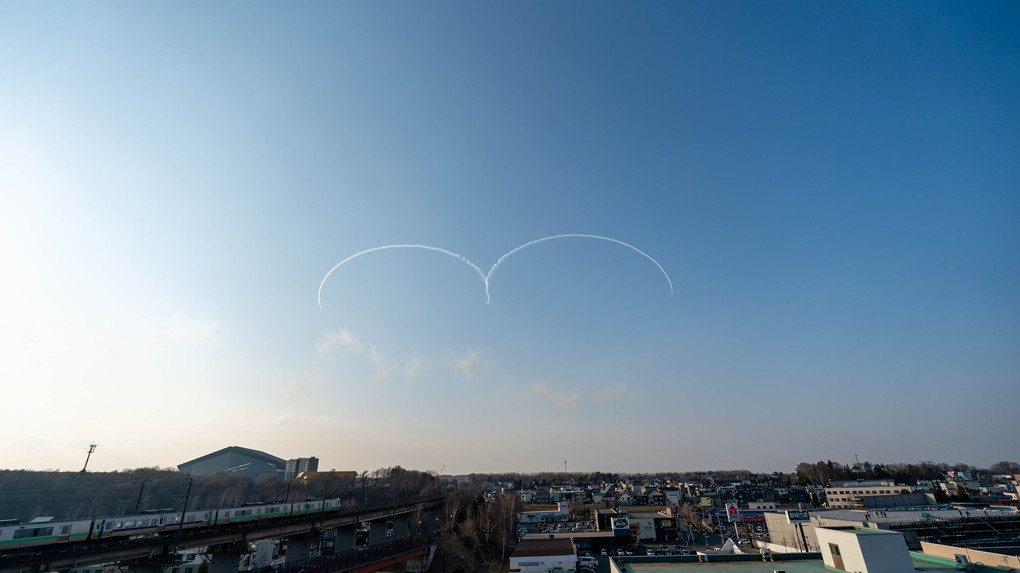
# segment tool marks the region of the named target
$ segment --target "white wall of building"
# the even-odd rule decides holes
[[[914,568],[903,535],[895,532],[861,532],[857,530],[837,530],[818,527],[815,531],[821,550],[825,566],[852,573],[914,573]],[[838,548],[839,558],[834,554],[834,548]],[[838,563],[841,557],[842,566]]]
[[[522,573],[574,573],[576,570],[577,560],[576,555],[549,556],[521,557],[510,557],[510,570]]]

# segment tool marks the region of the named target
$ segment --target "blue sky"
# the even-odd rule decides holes
[[[0,263],[9,271],[0,292],[0,375],[11,393],[0,412],[18,431],[0,442],[3,467],[78,469],[90,440],[101,444],[89,466],[106,469],[179,463],[230,444],[286,457],[318,455],[325,467],[361,470],[393,465],[451,472],[580,470],[655,471],[736,468],[789,471],[801,460],[944,461],[985,465],[1020,456],[1015,444],[1020,363],[1020,161],[1020,12],[1015,3],[561,3],[51,4],[0,4]],[[473,269],[440,253],[405,248],[371,253],[340,267],[325,284],[321,311],[315,293],[326,271],[352,254],[386,244],[425,244],[456,252],[486,271],[501,255],[531,240],[563,233],[597,234],[630,243],[663,265],[676,292],[651,261],[618,244],[577,237],[539,243],[507,259],[491,280],[491,302]]]

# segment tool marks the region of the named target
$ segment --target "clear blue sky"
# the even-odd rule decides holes
[[[364,470],[393,465],[450,472],[570,470],[649,471],[737,468],[790,471],[802,460],[943,461],[984,465],[1018,458],[1020,379],[1020,8],[1016,2],[943,3],[691,2],[599,3],[48,3],[0,3],[0,295],[0,414],[9,430],[0,445],[2,467],[79,469],[90,440],[100,444],[89,467],[170,466],[232,444],[289,457],[317,455],[325,468]],[[491,303],[473,269],[441,253],[404,249],[370,253],[339,268],[325,284],[321,311],[315,293],[329,268],[356,252],[386,244],[425,244],[457,252],[486,271],[501,255],[530,240],[562,233],[596,234],[627,242],[657,260],[673,280],[674,294],[653,262],[620,245],[580,237],[540,243],[506,260],[491,280]]]

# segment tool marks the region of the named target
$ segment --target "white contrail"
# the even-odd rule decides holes
[[[341,266],[353,259],[365,254],[381,250],[399,248],[412,248],[423,249],[442,253],[455,258],[463,262],[468,265],[476,271],[486,287],[486,293],[488,293],[488,284],[486,276],[483,274],[480,268],[463,256],[441,248],[426,245],[408,244],[401,244],[399,245],[388,245],[367,249],[350,256],[336,265],[327,272],[320,284],[317,297],[319,308],[322,309],[321,298],[321,294],[324,284],[331,274]]]
[[[672,283],[669,276],[661,265],[653,258],[639,249],[625,242],[610,238],[596,235],[584,234],[560,234],[531,241],[520,246],[501,256],[484,277],[487,299],[487,304],[489,300],[489,283],[495,271],[504,260],[510,256],[528,247],[541,242],[557,239],[566,238],[587,238],[603,240],[619,244],[627,247],[639,253],[653,262],[665,276],[672,295],[674,291]]]
[[[487,274],[483,274],[479,267],[463,256],[441,248],[431,246],[414,244],[387,245],[368,249],[357,253],[345,259],[329,270],[321,281],[318,291],[318,305],[321,310],[321,294],[324,284],[331,274],[341,266],[353,259],[365,254],[380,250],[398,248],[412,248],[423,249],[442,253],[462,261],[476,271],[484,284],[488,304],[491,299],[489,288],[490,281],[495,271],[506,258],[528,247],[541,242],[557,239],[568,238],[589,238],[607,241],[622,245],[637,252],[654,263],[664,275],[669,285],[671,295],[674,291],[673,286],[669,276],[661,265],[653,258],[634,246],[619,240],[602,236],[587,234],[560,234],[534,240],[517,247],[499,258],[495,264],[491,267]]]

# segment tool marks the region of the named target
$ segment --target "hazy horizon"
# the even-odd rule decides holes
[[[0,6],[0,290],[0,415],[11,430],[0,441],[0,465],[80,470],[89,442],[100,444],[88,466],[97,471],[180,463],[234,444],[288,458],[317,456],[322,468],[366,470],[394,466],[451,473],[568,470],[647,473],[674,468],[740,467],[770,473],[817,460],[930,461],[983,466],[1020,457],[1004,438],[1020,431],[1020,224],[1020,5],[1014,2],[827,4],[806,2],[514,4],[432,3],[185,4],[8,2]],[[587,235],[540,242],[498,261],[527,242],[560,234]],[[431,246],[372,251],[329,270],[360,252],[388,245]]]

